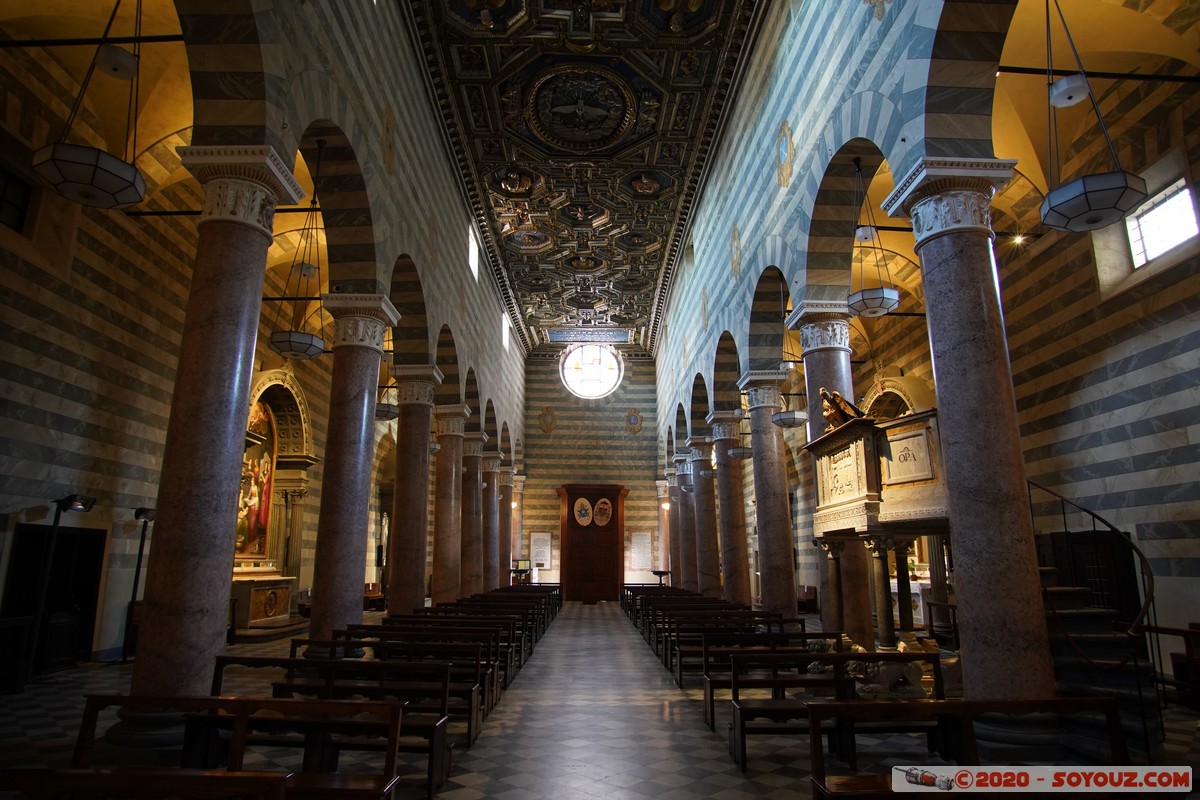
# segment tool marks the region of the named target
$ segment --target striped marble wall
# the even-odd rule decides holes
[[[655,484],[657,459],[654,368],[652,360],[644,357],[626,357],[624,382],[613,394],[598,400],[584,400],[569,393],[559,378],[557,357],[531,356],[526,363],[526,414],[524,518],[522,535],[526,544],[532,532],[553,532],[553,561],[555,569],[541,576],[543,580],[557,580],[559,557],[559,498],[555,490],[564,483],[618,483],[630,489],[625,501],[626,557],[628,565],[629,535],[635,532],[657,532],[658,504]],[[640,414],[640,427],[627,424],[630,414]]]

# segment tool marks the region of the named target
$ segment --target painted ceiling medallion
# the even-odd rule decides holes
[[[605,266],[605,262],[598,258],[591,256],[574,255],[564,262],[565,267],[575,273],[580,274],[592,274],[601,271]]]
[[[608,69],[591,65],[571,65],[548,69],[534,79],[529,95],[527,114],[532,130],[545,142],[555,147],[584,154],[614,144],[627,133],[635,117],[634,96],[622,78]]]
[[[550,237],[539,231],[527,231],[519,230],[512,233],[508,238],[509,243],[513,246],[523,251],[539,251],[551,247],[553,243]]]

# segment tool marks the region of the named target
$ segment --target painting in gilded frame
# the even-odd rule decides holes
[[[247,427],[247,446],[244,454],[240,485],[236,534],[235,559],[245,561],[263,559],[268,555],[267,543],[276,452],[276,426],[272,411],[266,403],[259,401],[252,406]]]

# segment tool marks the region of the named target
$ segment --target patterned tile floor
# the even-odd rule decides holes
[[[702,723],[701,692],[695,679],[681,692],[615,603],[586,606],[569,602],[485,723],[482,734],[472,748],[456,745],[450,778],[438,796],[447,800],[617,800],[650,798],[672,800],[809,797],[806,740],[780,737],[756,737],[750,745],[748,770],[740,773],[727,753],[722,719],[715,734]],[[0,697],[0,766],[66,766],[86,693],[127,691],[132,665],[93,663],[42,678],[19,694]],[[1200,766],[1200,730],[1197,715],[1169,705],[1164,763]],[[928,763],[922,741],[895,735],[874,743],[859,738],[860,767],[877,768],[892,758],[909,756],[909,763]],[[289,750],[267,750],[247,759],[247,769],[291,769],[299,767],[299,754]],[[249,670],[231,676],[229,693],[262,694],[267,677]],[[410,756],[399,800],[421,797],[421,762]],[[340,766],[348,770],[375,770],[377,755],[345,753]],[[286,654],[286,642],[233,646],[239,653]]]

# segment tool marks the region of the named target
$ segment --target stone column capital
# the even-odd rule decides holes
[[[788,379],[790,370],[782,369],[772,370],[750,370],[743,374],[738,381],[738,388],[743,390],[761,385],[772,385],[778,390],[779,384]]]
[[[813,544],[821,549],[831,558],[835,559],[840,558],[845,545],[844,541],[833,539],[817,537],[813,539]]]
[[[432,386],[440,385],[445,377],[437,366],[425,364],[402,364],[389,367],[389,373],[398,383],[411,382],[427,383]]]
[[[364,347],[375,350],[382,356],[385,327],[396,325],[399,320],[399,313],[387,297],[380,294],[324,294],[321,303],[336,321],[336,336],[333,347],[346,346]]]
[[[802,358],[819,351],[828,350],[851,352],[849,318],[830,315],[822,315],[818,317],[811,317],[799,326],[802,346]]]
[[[996,190],[1010,180],[1016,161],[1008,159],[926,158],[919,161],[907,175],[897,182],[895,189],[881,206],[891,216],[909,216],[912,222],[916,251],[920,250],[924,243],[939,236],[958,231],[972,231],[991,237],[990,201]]]
[[[503,487],[505,486],[512,487],[514,484],[514,468],[510,467],[502,467],[498,470],[499,474],[499,485]]]
[[[188,146],[176,148],[183,164],[205,188],[205,199],[199,225],[215,221],[233,222],[250,227],[269,238],[273,238],[273,223],[275,206],[280,203],[294,204],[304,197],[304,192],[296,181],[287,165],[274,148],[268,145],[253,146]]]
[[[713,446],[711,441],[705,437],[700,438],[694,438],[689,440],[690,450],[689,459],[692,463],[701,462],[710,463]]]
[[[470,408],[462,404],[435,406],[434,412],[438,437],[447,436],[464,436],[465,428],[465,422],[470,413]]]
[[[482,472],[499,472],[500,466],[503,459],[503,453],[496,451],[490,451],[483,454],[483,461]]]
[[[512,477],[512,482],[514,495],[523,493],[527,476],[514,474]]]
[[[816,322],[836,319],[847,320],[852,316],[846,300],[821,300],[807,299],[798,304],[787,317],[785,321],[786,328],[797,329],[804,325]]]
[[[656,497],[660,500],[666,499],[668,497],[669,489],[668,480],[655,480],[656,492]]]
[[[403,381],[395,385],[397,396],[397,405],[403,407],[410,407],[417,406],[429,408],[434,407],[434,384],[423,381]]]
[[[725,440],[731,440],[740,441],[741,435],[741,423],[739,419],[730,421],[712,422],[712,439],[714,443]]]
[[[483,454],[483,449],[488,439],[487,434],[482,432],[469,432],[464,434],[463,457],[475,457],[482,458]]]
[[[679,463],[676,469],[676,476],[678,480],[687,479],[691,479],[693,468],[690,459]]]
[[[752,411],[758,408],[767,407],[777,411],[781,408],[782,394],[779,384],[764,383],[748,386],[748,407]]]
[[[885,557],[888,550],[894,549],[895,543],[892,537],[883,535],[863,536],[863,545],[877,557]]]

